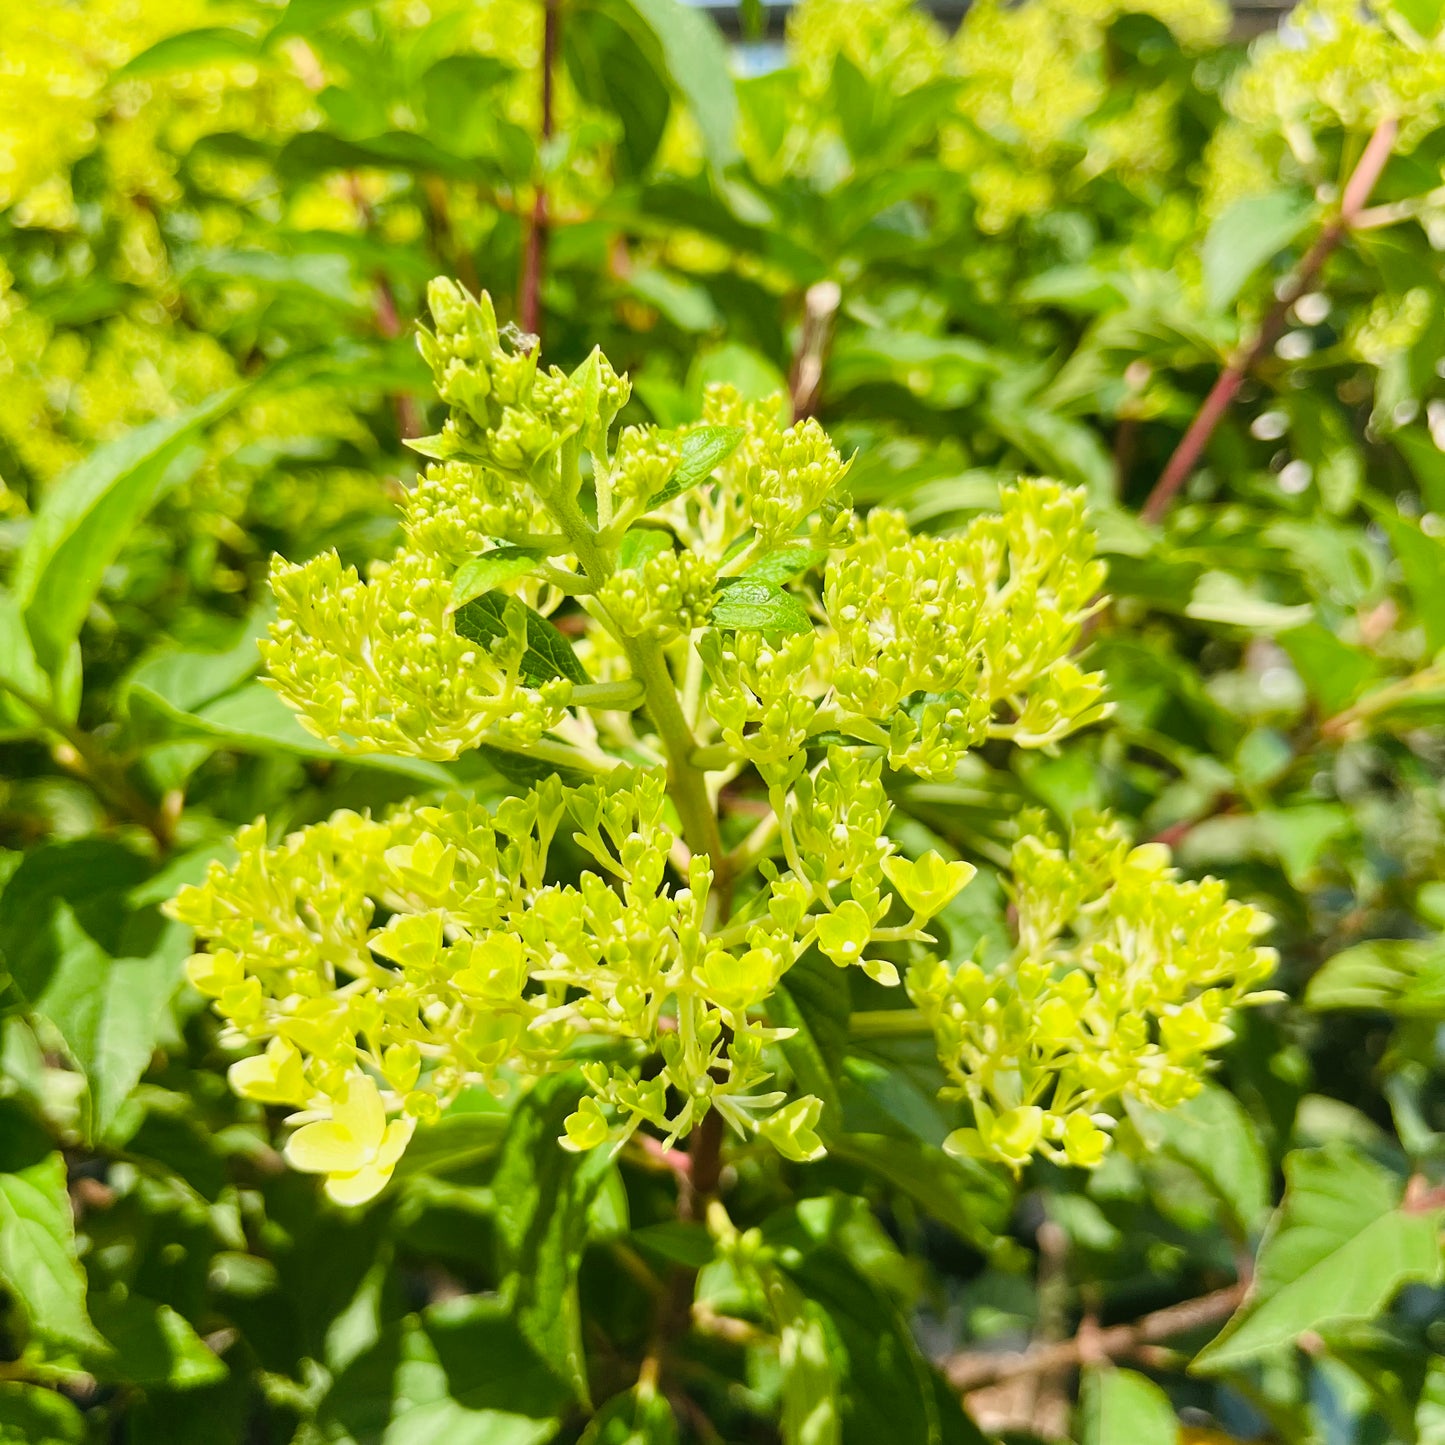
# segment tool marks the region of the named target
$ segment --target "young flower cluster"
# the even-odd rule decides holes
[[[534,340],[499,329],[489,301],[438,281],[422,349],[452,410],[440,435],[415,443],[436,461],[405,502],[405,545],[364,580],[330,554],[272,571],[279,615],[264,650],[273,685],[313,731],[341,748],[448,759],[481,745],[595,778],[566,786],[555,776],[493,809],[461,795],[414,803],[378,820],[346,812],[271,844],[261,822],[241,832],[238,859],[172,905],[207,945],[189,972],[249,1054],[231,1072],[241,1094],[295,1110],[287,1157],[345,1204],[382,1189],[411,1137],[472,1083],[501,1089],[579,1065],[589,1087],[561,1140],[567,1148],[619,1147],[640,1127],[670,1144],[715,1110],[735,1132],[801,1161],[823,1152],[821,1099],[793,1093],[783,1043],[796,1020],[779,1002],[779,983],[809,953],[889,987],[932,940],[925,929],[973,875],[966,861],[904,857],[890,836],[885,768],[946,779],[967,748],[992,737],[1042,747],[1103,714],[1102,680],[1070,658],[1104,581],[1079,494],[1051,482],[1022,482],[955,537],[916,537],[889,511],[859,520],[831,494],[848,469],[819,427],[723,387],[709,391],[700,422],[677,431],[613,426],[630,390],[597,352],[571,375],[539,369]],[[1258,915],[1227,901],[1218,885],[1177,883],[1157,850],[1134,850],[1106,829],[1080,834],[1070,855],[1027,837],[1016,852],[1021,948],[1000,973],[915,962],[909,985],[977,1122],[970,1148],[1016,1165],[1035,1148],[1087,1164],[1102,1152],[1100,1104],[1124,1091],[1161,1104],[1183,1099],[1269,958],[1252,944]],[[718,795],[725,783],[767,795],[753,832],[724,842]]]
[[[907,990],[932,1025],[953,1094],[971,1102],[975,1125],[949,1136],[949,1149],[1021,1167],[1036,1151],[1078,1167],[1099,1163],[1109,1143],[1109,1102],[1124,1096],[1167,1110],[1199,1091],[1205,1055],[1230,1040],[1229,1010],[1278,997],[1256,988],[1274,969],[1276,953],[1255,943],[1271,920],[1251,906],[1231,901],[1219,880],[1181,881],[1160,843],[1131,848],[1118,826],[1101,817],[1079,822],[1067,851],[1045,831],[1026,833],[1012,851],[1018,945],[1006,964],[990,972],[971,960],[952,971],[935,959],[910,970]]]

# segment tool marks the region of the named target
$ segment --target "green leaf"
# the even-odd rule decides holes
[[[523,608],[527,643],[521,666],[521,677],[528,686],[536,686],[553,678],[565,677],[578,684],[585,684],[590,680],[570,643],[549,621],[517,599],[493,590],[470,600],[453,614],[453,625],[459,634],[486,647],[507,633],[506,613],[512,608]]]
[[[1215,570],[1201,575],[1185,610],[1185,615],[1192,618],[1273,633],[1300,625],[1312,619],[1313,609],[1308,605],[1284,605],[1265,599],[1245,581],[1231,573]]]
[[[1395,1176],[1345,1144],[1292,1153],[1285,1161],[1286,1195],[1260,1247],[1250,1296],[1216,1339],[1195,1359],[1194,1368],[1204,1373],[1232,1369],[1264,1353],[1292,1344],[1306,1331],[1320,1332],[1376,1318],[1405,1283],[1438,1283],[1444,1273],[1439,1238],[1443,1211],[1412,1213],[1400,1208],[1400,1188]]]
[[[1445,948],[1438,942],[1380,939],[1361,943],[1332,956],[1311,980],[1305,994],[1306,1007],[1315,1010],[1376,1010],[1403,1017],[1445,1020]]]
[[[504,1298],[509,1301],[520,1333],[571,1387],[579,1403],[588,1401],[588,1379],[583,1349],[577,1275],[587,1237],[587,1216],[591,1203],[612,1165],[604,1148],[576,1155],[557,1143],[583,1089],[574,1075],[541,1080],[514,1111],[504,1139],[493,1182]]]
[[[1352,703],[1379,670],[1374,659],[1368,652],[1345,644],[1335,633],[1316,621],[1280,632],[1277,641],[1289,656],[1309,692],[1328,716],[1341,711]]]
[[[676,1445],[679,1439],[676,1419],[666,1398],[655,1393],[644,1394],[642,1388],[638,1387],[607,1402],[593,1419],[582,1436],[579,1445]]]
[[[1433,654],[1445,647],[1445,540],[1425,533],[1417,523],[1381,509],[1377,514],[1388,535],[1425,632],[1427,645]]]
[[[181,986],[183,962],[190,950],[188,931],[168,925],[153,953],[146,957],[112,957],[85,931],[68,905],[59,903],[50,919],[56,963],[43,991],[31,1000],[33,1008],[55,1024],[72,1058],[86,1076],[91,1100],[90,1134],[102,1137],[148,1066],[166,1017],[166,1006]]]
[[[941,1438],[930,1369],[921,1356],[908,1322],[894,1300],[858,1269],[835,1244],[827,1243],[800,1253],[783,1251],[787,1272],[806,1300],[806,1316],[798,1321],[799,1346],[808,1345],[806,1392],[800,1387],[800,1405],[813,1404],[820,1433],[798,1439],[822,1442],[840,1439],[844,1445],[876,1445],[880,1441],[906,1441],[920,1445],[937,1445]],[[824,1328],[831,1338],[823,1355],[838,1384],[842,1436],[830,1432],[823,1378],[813,1351]]]
[[[738,581],[760,583],[778,587],[805,574],[826,561],[827,553],[803,544],[790,544],[766,555],[751,565],[741,575]]]
[[[622,133],[618,156],[624,175],[641,176],[652,160],[664,136],[672,104],[671,89],[667,83],[661,51],[653,36],[634,23],[631,30],[605,9],[590,5],[577,8],[563,28],[563,55],[569,73],[582,97],[602,110],[611,111],[621,123]],[[624,13],[620,19],[633,19]]]
[[[825,1310],[795,1289],[783,1291],[773,1290],[779,1330],[779,1353],[782,1376],[782,1410],[781,1431],[785,1445],[839,1445],[843,1437],[832,1349]]]
[[[798,1031],[781,1046],[793,1072],[800,1093],[817,1095],[825,1104],[825,1118],[838,1112],[839,1079],[843,1066],[851,1007],[848,973],[811,952],[790,969],[779,984],[771,1002],[778,1026]]]
[[[1254,1123],[1234,1096],[1216,1085],[1206,1085],[1198,1095],[1172,1110],[1156,1111],[1127,1098],[1124,1105],[1147,1150],[1167,1154],[1192,1168],[1228,1208],[1241,1232],[1253,1230],[1270,1202],[1270,1179],[1268,1159]]]
[[[1201,253],[1208,304],[1215,311],[1227,309],[1256,270],[1291,243],[1308,224],[1313,208],[1310,198],[1293,190],[1245,197],[1233,203],[1213,222],[1202,245]]]
[[[377,0],[289,0],[285,11],[268,36],[268,45],[278,40],[293,35],[306,36],[332,21],[357,10],[374,6]]]
[[[998,1177],[971,1161],[960,1160],[921,1140],[878,1134],[826,1134],[829,1155],[867,1169],[918,1204],[928,1214],[983,1251],[991,1251],[997,1236],[1007,1226],[1008,1192]]]
[[[727,47],[712,21],[705,14],[677,0],[625,0],[622,9],[648,30],[661,48],[668,77],[688,105],[701,133],[704,149],[713,168],[722,172],[738,157],[738,110]]]
[[[1082,1380],[1078,1432],[1079,1445],[1171,1445],[1177,1445],[1181,1437],[1180,1423],[1166,1393],[1148,1378],[1132,1371],[1103,1366],[1086,1370]]]
[[[157,420],[99,448],[48,487],[18,560],[13,585],[41,665],[53,675],[60,669],[99,589],[103,575],[138,522],[165,492],[190,477],[204,457],[195,439],[207,425],[234,407],[242,392],[236,388],[176,416]]]
[[[187,1320],[170,1306],[131,1292],[118,1284],[107,1294],[92,1299],[93,1319],[111,1347],[91,1362],[92,1371],[101,1379],[135,1385],[185,1389],[211,1384],[227,1376],[228,1368],[204,1343]]]
[[[619,545],[617,565],[619,571],[638,571],[654,558],[673,549],[673,535],[669,532],[658,527],[638,526],[629,529]]]
[[[452,581],[451,607],[459,608],[485,592],[491,591],[531,573],[545,555],[538,549],[510,546],[504,546],[474,557],[458,569]]]
[[[133,720],[147,730],[147,740],[210,739],[217,747],[264,754],[282,753],[318,759],[354,767],[394,773],[434,785],[449,785],[455,778],[445,767],[425,760],[384,754],[344,753],[306,732],[294,714],[268,686],[258,680],[221,695],[192,712],[178,706],[147,684],[158,679],[149,676],[146,683],[134,680],[127,696]]]
[[[722,319],[708,289],[700,283],[653,266],[637,266],[626,275],[626,289],[653,308],[680,330],[691,333],[707,332],[721,325]]]
[[[84,1445],[87,1435],[86,1419],[71,1401],[57,1391],[17,1381],[0,1381],[0,1440],[15,1445]]]
[[[16,697],[17,692],[42,704],[49,704],[52,692],[50,679],[39,665],[19,601],[7,590],[0,589],[0,729],[24,732],[39,726],[35,713]]]
[[[741,579],[719,589],[709,619],[713,626],[724,630],[742,629],[793,634],[811,631],[813,624],[802,600],[770,583]]]
[[[73,1345],[94,1349],[102,1344],[86,1312],[86,1278],[76,1256],[71,1206],[66,1187],[66,1169],[62,1156],[53,1154],[17,1172],[0,1173],[0,1280],[18,1301],[36,1332]]]
[[[649,509],[661,506],[706,479],[735,452],[746,434],[742,427],[709,425],[694,428],[683,436],[679,444],[681,457],[678,467],[666,485],[648,501]]]
[[[165,37],[137,55],[115,72],[112,78],[116,82],[150,77],[178,70],[191,71],[211,65],[257,60],[260,49],[255,38],[243,31],[227,27],[204,27]]]
[[[417,1132],[397,1167],[398,1179],[422,1174],[441,1176],[466,1170],[496,1155],[507,1130],[507,1116],[501,1112],[485,1111],[458,1112],[453,1108],[437,1122]]]
[[[1360,445],[1353,434],[1346,413],[1327,396],[1312,390],[1300,389],[1288,398],[1288,407],[1291,419],[1290,444],[1296,456],[1310,466],[1313,480],[1326,511],[1336,516],[1344,515],[1355,504],[1364,481],[1364,463]]]

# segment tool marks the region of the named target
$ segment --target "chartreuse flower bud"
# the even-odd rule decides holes
[[[535,341],[499,326],[490,301],[440,281],[430,291],[435,328],[420,344],[449,412],[440,434],[414,443],[433,463],[403,502],[404,546],[362,577],[332,554],[272,568],[278,616],[263,650],[272,685],[312,732],[341,749],[451,761],[470,748],[506,749],[557,775],[490,808],[463,794],[404,805],[379,819],[344,811],[271,844],[262,821],[239,832],[236,859],[170,905],[204,943],[187,974],[223,1019],[238,1092],[299,1111],[286,1156],[343,1203],[362,1203],[383,1187],[414,1129],[434,1122],[468,1085],[501,1089],[579,1067],[588,1089],[565,1127],[565,1148],[618,1147],[641,1127],[671,1144],[715,1109],[734,1132],[802,1162],[822,1153],[822,1101],[789,1092],[779,985],[810,951],[892,986],[910,958],[909,990],[933,1026],[951,1087],[973,1104],[975,1128],[953,1144],[1018,1168],[1035,1152],[1087,1166],[1107,1145],[1107,1102],[1125,1093],[1162,1105],[1185,1098],[1270,961],[1253,943],[1262,921],[1212,883],[1179,883],[1159,850],[1135,849],[1104,825],[1081,827],[1068,851],[1026,830],[1013,856],[1019,948],[1003,969],[919,960],[928,924],[972,878],[970,863],[896,853],[884,767],[950,778],[966,748],[991,738],[1044,747],[1104,713],[1100,678],[1070,658],[1103,584],[1080,494],[1050,482],[1022,482],[953,537],[916,537],[894,512],[857,519],[832,492],[848,469],[816,422],[789,424],[785,405],[710,387],[695,426],[613,430],[629,386],[596,351],[570,375],[541,366]],[[717,793],[732,781],[765,793],[772,814],[728,852],[718,834]],[[560,870],[551,849],[559,833],[577,849]]]
[[[947,862],[935,851],[931,850],[916,860],[909,860],[897,854],[883,861],[883,870],[904,901],[918,917],[930,917],[941,911],[977,873],[976,867],[964,861]]]

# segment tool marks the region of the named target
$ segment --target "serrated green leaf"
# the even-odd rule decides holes
[[[1152,1110],[1126,1097],[1125,1104],[1130,1118],[1149,1152],[1163,1152],[1192,1168],[1228,1208],[1241,1232],[1252,1231],[1271,1201],[1268,1158],[1252,1120],[1233,1096],[1216,1085],[1206,1085],[1200,1093],[1176,1108],[1165,1111]]]
[[[709,477],[738,447],[746,434],[744,428],[732,426],[701,426],[686,432],[679,444],[681,459],[677,468],[665,486],[649,499],[648,508],[654,509],[682,494]]]
[[[528,686],[535,686],[554,678],[567,678],[580,685],[590,680],[569,641],[546,619],[517,599],[500,592],[487,592],[469,601],[453,613],[453,624],[459,634],[484,646],[507,634],[506,613],[509,608],[522,608],[525,615],[527,646],[521,664],[521,677]]]
[[[811,631],[813,624],[801,599],[770,583],[740,580],[718,590],[710,616],[711,625],[724,630],[742,629],[793,634]]]
[[[86,1311],[86,1277],[76,1257],[71,1207],[66,1187],[66,1167],[61,1155],[54,1154],[17,1172],[0,1173],[0,1280],[17,1300],[36,1331],[66,1343],[94,1350],[103,1344]]]
[[[1177,1445],[1181,1437],[1180,1423],[1166,1393],[1152,1381],[1136,1372],[1105,1366],[1086,1370],[1081,1389],[1078,1434],[1079,1445],[1162,1445]]]
[[[534,571],[544,555],[539,549],[510,546],[503,546],[474,557],[458,569],[453,578],[451,598],[451,607],[459,608],[483,593],[497,589]]]
[[[801,576],[826,561],[827,553],[803,544],[790,544],[764,556],[747,568],[740,576],[739,581],[762,583],[778,587]]]
[[[1285,1161],[1286,1196],[1261,1245],[1249,1297],[1215,1340],[1195,1358],[1194,1370],[1219,1373],[1298,1340],[1306,1331],[1320,1332],[1376,1318],[1405,1283],[1438,1283],[1444,1273],[1439,1237],[1444,1211],[1410,1213],[1400,1207],[1401,1187],[1393,1175],[1346,1144],[1293,1153]]]

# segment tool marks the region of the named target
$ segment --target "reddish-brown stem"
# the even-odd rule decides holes
[[[539,176],[536,183],[534,200],[524,245],[523,264],[518,300],[518,322],[525,332],[540,337],[541,317],[541,292],[545,274],[549,218],[547,190],[544,180]],[[560,29],[560,0],[544,0],[544,23],[541,65],[541,114],[538,149],[544,153],[554,131],[554,105],[555,71]],[[540,160],[545,164],[545,153]]]
[[[1325,225],[1306,254],[1278,292],[1276,300],[1253,338],[1238,350],[1213,385],[1141,510],[1141,519],[1147,523],[1159,522],[1197,464],[1220,420],[1224,417],[1249,371],[1282,334],[1290,308],[1310,289],[1327,260],[1354,226],[1390,156],[1397,133],[1397,123],[1388,118],[1377,125],[1345,187],[1338,213]]]
[[[819,403],[824,367],[836,317],[842,298],[841,287],[831,279],[811,285],[805,294],[801,335],[790,378],[790,393],[794,417],[799,420],[815,415]]]
[[[973,1352],[959,1354],[945,1362],[944,1369],[951,1386],[964,1393],[1018,1377],[1044,1375],[1086,1363],[1136,1356],[1139,1351],[1193,1330],[1222,1322],[1241,1304],[1247,1291],[1247,1282],[1242,1281],[1224,1289],[1153,1312],[1132,1323],[1100,1329],[1090,1323],[1072,1338],[1012,1354]]]

